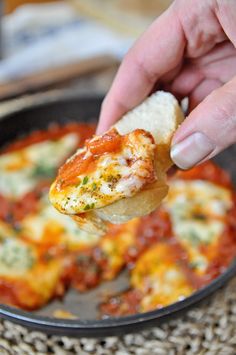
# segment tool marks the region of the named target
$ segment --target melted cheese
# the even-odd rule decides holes
[[[19,240],[7,238],[0,246],[0,275],[9,276],[14,276],[23,274],[27,271],[31,269],[35,263],[35,259],[36,261],[34,250],[24,243]]]
[[[94,245],[98,242],[99,238],[98,234],[87,233],[79,229],[77,224],[68,216],[62,215],[51,205],[46,194],[39,202],[38,211],[27,216],[26,216],[22,222],[22,226],[21,233],[23,237],[37,243],[53,244],[58,245],[63,245],[70,249],[77,249],[81,247],[90,247]]]
[[[140,305],[142,313],[143,312],[162,307],[182,299],[193,293],[193,289],[187,280],[182,270],[172,255],[172,251],[169,246],[161,243],[148,249],[137,261],[131,274],[131,285],[136,289],[142,292],[143,296]]]
[[[187,249],[190,261],[193,266],[199,274],[203,273],[206,269],[208,265],[207,257],[202,254],[200,245],[212,245],[217,243],[219,237],[223,233],[225,225],[225,217],[232,204],[231,192],[225,188],[216,185],[210,182],[197,180],[190,181],[180,180],[174,180],[170,182],[170,190],[164,204],[170,214],[174,232],[176,236],[182,244]]]
[[[50,193],[50,199],[53,205],[61,212],[67,214],[80,214],[92,209],[103,207],[123,198],[133,196],[136,192],[141,190],[146,184],[155,181],[154,162],[154,152],[155,148],[152,137],[146,132],[137,130],[125,136],[121,136],[122,143],[118,150],[113,152],[106,152],[97,157],[86,147],[80,150],[71,158],[67,162],[63,168],[64,173],[74,165],[75,173],[79,164],[77,160],[80,156],[80,162],[92,159],[93,168],[92,171],[80,173],[73,177],[73,182],[69,183],[59,174],[58,178],[51,188]],[[95,137],[90,143],[99,139],[103,137]]]
[[[52,178],[55,174],[56,169],[76,147],[78,143],[78,136],[75,134],[68,134],[63,137],[55,141],[51,140],[40,142],[14,152],[8,153],[0,156],[0,193],[7,197],[14,198],[19,198],[28,192],[34,189],[38,182],[44,178]]]
[[[98,246],[102,252],[106,257],[108,265],[103,275],[104,280],[112,280],[126,263],[125,256],[126,252],[127,254],[128,249],[136,245],[136,239],[137,235],[136,231],[139,223],[139,219],[134,219],[122,225],[111,225],[106,235],[102,237],[100,241]]]
[[[49,299],[53,297],[56,292],[57,288],[60,284],[61,277],[63,270],[63,261],[58,258],[55,260],[51,258],[42,260],[39,251],[35,245],[27,242],[18,238],[18,235],[8,226],[1,222],[0,223],[0,283],[1,291],[3,288],[3,296],[0,292],[0,302],[8,303],[10,300],[10,304],[19,306],[24,309],[35,309],[45,304]],[[4,295],[6,292],[10,298],[5,299]]]

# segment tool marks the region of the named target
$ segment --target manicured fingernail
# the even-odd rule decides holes
[[[179,167],[183,169],[188,169],[200,162],[210,154],[214,150],[215,146],[206,135],[200,132],[196,132],[189,136],[179,143],[172,146],[171,151],[171,157],[175,164]]]

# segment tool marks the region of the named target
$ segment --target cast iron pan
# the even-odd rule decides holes
[[[220,288],[232,277],[236,274],[236,260],[226,271],[226,272],[205,287],[184,300],[159,310],[141,314],[126,317],[97,320],[96,307],[101,299],[101,295],[105,290],[113,293],[121,291],[127,288],[128,284],[128,278],[125,271],[116,280],[107,283],[94,290],[81,295],[75,292],[70,291],[63,301],[54,301],[42,310],[35,312],[25,312],[8,306],[0,305],[0,316],[4,318],[34,329],[40,330],[45,332],[70,336],[80,336],[93,337],[113,335],[120,335],[129,332],[134,332],[139,330],[148,326],[155,326],[162,322],[181,314],[191,307],[209,296],[215,291]],[[5,114],[0,121],[0,146],[11,140],[35,129],[39,129],[46,128],[50,122],[58,122],[63,123],[73,120],[84,121],[88,122],[95,119],[98,115],[101,102],[101,98],[78,98],[74,94],[62,95],[44,96],[19,108]],[[226,151],[216,159],[221,166],[230,172],[233,178],[236,184],[236,168],[234,160],[235,158],[236,147],[232,147]],[[53,310],[58,309],[70,310],[73,314],[79,314],[80,320],[69,320],[52,318]]]

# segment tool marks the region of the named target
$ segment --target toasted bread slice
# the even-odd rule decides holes
[[[182,122],[184,118],[183,112],[176,99],[173,95],[167,92],[157,91],[137,107],[122,117],[115,125],[116,128],[121,135],[126,134],[138,128],[143,129],[151,133],[157,146],[157,155],[156,162],[161,165],[164,171],[167,171],[172,164],[170,157],[170,146],[172,137],[178,127]]]
[[[176,99],[169,93],[159,91],[153,94],[140,105],[125,115],[114,126],[111,130],[101,137],[95,137],[89,142],[87,147],[79,151],[62,167],[58,177],[51,188],[50,197],[52,204],[62,213],[72,215],[82,229],[92,229],[101,235],[105,230],[105,224],[101,221],[106,221],[114,223],[123,223],[133,218],[145,215],[155,210],[167,194],[168,190],[166,183],[166,173],[172,164],[170,157],[170,147],[172,136],[184,118],[182,111]],[[81,175],[78,165],[92,153],[93,147],[104,140],[114,147],[112,153],[101,154],[96,162],[96,169],[90,174],[90,167],[85,176]],[[118,154],[114,150],[116,143],[121,145]],[[71,184],[65,184],[65,180],[70,175]],[[110,175],[114,178],[115,182],[112,186]],[[98,191],[92,191],[94,185]],[[106,165],[111,160],[113,165]],[[109,185],[107,174],[109,170]],[[123,182],[126,182],[125,189]],[[64,185],[60,184],[62,180]]]
[[[129,198],[124,199],[102,208],[95,211],[96,215],[105,220],[114,223],[123,223],[135,217],[146,215],[155,210],[160,204],[168,192],[168,187],[166,184],[166,173],[173,163],[170,157],[170,147],[172,136],[184,118],[183,113],[176,99],[172,94],[162,91],[158,91],[148,98],[140,105],[122,117],[114,126],[121,135],[129,133],[138,128],[143,129],[151,133],[154,138],[156,144],[155,161],[155,167],[157,180],[154,184],[150,184],[146,189],[139,192],[135,195]]]

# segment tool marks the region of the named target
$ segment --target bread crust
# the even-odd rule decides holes
[[[156,181],[148,184],[141,190],[131,197],[127,197],[100,208],[95,208],[87,212],[76,216],[72,216],[77,222],[80,228],[93,233],[104,234],[106,231],[106,222],[117,224],[126,222],[131,219],[146,215],[157,209],[161,202],[168,193],[168,187],[166,183],[166,172],[171,167],[172,163],[170,156],[171,139],[176,130],[184,118],[182,111],[177,101],[173,95],[169,93],[158,91],[145,100],[142,104],[132,110],[125,115],[114,125],[114,129],[121,135],[126,135],[138,129],[141,129],[150,133],[154,139],[154,168],[156,175]]]
[[[170,157],[170,152],[171,140],[175,131],[184,119],[183,113],[176,99],[169,93],[158,91],[133,110],[129,112],[118,121],[114,126],[120,134],[126,134],[131,132],[135,129],[140,128],[150,132],[154,138],[156,145],[155,159],[157,182],[149,185],[146,189],[129,198],[125,198],[105,207],[92,211],[94,215],[112,223],[123,223],[133,218],[143,216],[149,214],[157,208],[168,192],[168,187],[166,183],[166,173],[173,164]],[[160,115],[162,110],[165,110],[164,104],[169,105],[169,111],[165,119],[160,116],[155,119],[156,113]],[[148,115],[151,110],[152,114]]]

